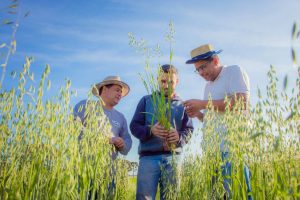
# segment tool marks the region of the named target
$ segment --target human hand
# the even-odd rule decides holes
[[[202,112],[197,112],[199,113],[196,113],[194,117],[196,117],[201,121],[203,121],[204,115]]]
[[[166,139],[166,138],[168,135],[168,131],[162,126],[157,122],[156,124],[151,127],[151,131],[153,134],[154,135],[160,138],[165,139]]]
[[[188,114],[189,117],[198,117],[199,113],[200,110],[205,108],[205,105],[202,100],[193,99],[189,99],[191,100],[188,100],[184,102],[183,103],[184,106],[187,114]]]
[[[111,143],[109,144],[113,144],[118,150],[122,150],[125,146],[124,140],[120,137],[112,137],[109,142]]]
[[[172,128],[171,129],[167,137],[167,142],[170,144],[177,144],[179,140],[179,134],[176,129]]]

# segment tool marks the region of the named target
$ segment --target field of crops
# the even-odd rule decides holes
[[[19,73],[19,86],[8,91],[1,91],[0,99],[1,126],[0,144],[1,150],[0,173],[0,191],[1,199],[85,199],[89,196],[94,197],[108,197],[112,191],[108,189],[111,182],[115,182],[115,199],[130,199],[134,197],[135,186],[127,174],[127,168],[122,160],[111,161],[110,156],[112,150],[107,139],[110,127],[103,116],[101,108],[97,103],[91,103],[85,126],[83,127],[80,120],[74,120],[70,103],[70,81],[63,87],[57,97],[46,101],[42,99],[49,68],[47,67],[40,82],[36,97],[31,95],[35,89],[29,86],[31,73],[29,68],[31,60],[27,58],[23,71]],[[177,199],[216,199],[224,195],[223,180],[220,170],[223,163],[219,151],[220,136],[215,133],[214,128],[221,124],[225,124],[228,131],[225,136],[231,153],[229,159],[232,163],[231,186],[233,199],[241,199],[247,196],[243,167],[245,163],[251,169],[251,178],[252,196],[256,199],[299,199],[300,191],[300,176],[299,103],[299,91],[295,89],[299,87],[299,76],[294,91],[287,96],[287,91],[278,92],[275,71],[272,67],[268,75],[269,81],[267,97],[260,97],[260,101],[256,105],[252,105],[252,109],[250,113],[244,116],[238,108],[233,112],[226,112],[221,121],[209,120],[213,115],[213,111],[207,113],[207,123],[205,127],[201,148],[203,153],[195,157],[185,157],[182,165],[180,180],[180,188],[176,195]],[[82,132],[84,136],[79,143],[78,135]],[[193,134],[201,134],[200,130]]]
[[[135,199],[136,178],[128,175],[128,167],[126,162],[121,159],[112,160],[111,155],[113,150],[108,141],[111,127],[104,115],[100,102],[90,101],[87,108],[85,124],[81,123],[80,119],[74,119],[73,112],[73,107],[70,102],[71,94],[70,87],[72,83],[68,80],[55,97],[48,99],[44,97],[44,92],[52,85],[48,77],[51,68],[47,65],[36,89],[33,82],[33,74],[30,70],[31,58],[26,58],[22,71],[13,73],[17,86],[8,90],[0,88],[0,199],[18,199],[22,200],[37,199]],[[267,93],[266,97],[258,94],[259,101],[251,105],[250,112],[245,113],[238,102],[233,109],[227,111],[217,120],[213,109],[209,106],[206,116],[206,126],[201,130],[196,130],[193,134],[200,134],[202,139],[200,147],[202,154],[184,157],[179,175],[180,185],[173,193],[168,195],[168,199],[192,200],[197,199],[223,199],[226,192],[223,186],[224,178],[230,179],[231,199],[245,199],[251,195],[255,199],[300,199],[300,67],[296,61],[296,54],[293,49],[292,58],[298,72],[297,79],[289,82],[296,83],[288,90],[284,81],[284,89],[278,86],[283,84],[277,79],[275,69],[271,67],[267,76],[269,82],[266,87]],[[221,159],[220,146],[221,140],[225,140],[230,153],[225,161]],[[251,174],[251,193],[248,192],[244,174],[245,166],[249,167]],[[227,162],[231,162],[231,173],[226,177],[222,176],[222,166]],[[223,127],[227,130],[222,135],[217,134],[216,127]],[[173,51],[169,59],[172,60]],[[78,139],[80,134],[84,137]]]

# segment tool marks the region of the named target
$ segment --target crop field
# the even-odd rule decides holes
[[[0,88],[0,200],[15,199],[23,200],[38,199],[117,199],[135,199],[136,183],[136,177],[129,174],[127,162],[121,158],[111,159],[113,148],[109,143],[109,139],[111,127],[103,112],[100,102],[92,100],[91,92],[85,115],[86,119],[83,125],[79,118],[74,118],[73,107],[70,102],[72,95],[70,88],[72,82],[67,80],[56,95],[50,98],[45,98],[45,93],[51,85],[49,78],[50,68],[47,64],[41,77],[37,79],[38,86],[33,82],[34,76],[30,68],[32,61],[31,57],[26,57],[22,70],[11,74],[18,85],[8,90]],[[267,94],[263,96],[258,92],[258,101],[250,106],[249,112],[245,113],[241,104],[237,102],[234,108],[226,110],[222,117],[216,120],[215,111],[212,106],[208,106],[205,119],[205,127],[194,131],[193,135],[200,135],[202,139],[200,147],[201,153],[196,155],[192,153],[183,158],[181,167],[178,174],[179,184],[178,188],[173,188],[166,198],[172,200],[223,199],[226,192],[223,185],[224,179],[229,179],[230,198],[235,200],[244,199],[251,195],[255,199],[278,199],[296,200],[300,199],[300,67],[297,61],[296,51],[292,48],[292,60],[297,69],[297,79],[288,81],[295,85],[286,88],[287,78],[283,84],[278,80],[275,68],[271,66],[267,75],[268,85],[261,87],[266,87]],[[224,140],[230,152],[224,161],[220,149],[220,144]],[[245,166],[249,167],[251,192],[247,190],[245,171]],[[226,176],[222,175],[222,168],[227,162],[231,162],[231,170]],[[299,40],[299,32],[294,25],[292,36],[294,40]],[[225,131],[221,134],[216,131],[217,127],[224,127]],[[140,84],[147,85],[147,79],[142,79]],[[160,108],[166,105],[158,103],[156,107]],[[168,125],[167,116],[161,115]],[[173,55],[172,49],[170,55],[170,63]],[[166,114],[166,108],[161,111]]]

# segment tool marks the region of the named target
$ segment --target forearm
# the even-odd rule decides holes
[[[211,103],[214,110],[217,110],[222,112],[225,111],[226,107],[227,104],[230,108],[231,101],[227,103],[226,104],[225,99],[221,99],[219,100],[212,100]],[[209,101],[205,100],[203,104],[204,104],[206,109],[207,108],[209,107]]]
[[[124,147],[122,149],[121,148],[119,152],[124,155],[127,155],[130,150],[132,146],[132,140],[129,134],[126,134],[124,138],[123,136],[124,143]]]
[[[135,113],[132,120],[130,124],[130,128],[132,135],[133,135],[138,139],[142,141],[144,141],[148,140],[151,136],[150,126],[148,125],[147,125],[145,117],[145,98],[142,98],[137,106]]]
[[[247,110],[248,108],[248,95],[246,94],[240,93],[233,96],[228,97],[228,99],[211,100],[211,103],[214,110],[219,110],[217,111],[224,112],[226,109],[227,106],[230,110],[232,110],[234,106],[238,103],[242,110]],[[207,108],[209,105],[209,101],[207,100],[200,100],[203,107]],[[196,117],[200,120],[198,116]],[[203,115],[202,118],[203,120]]]
[[[144,141],[148,140],[151,136],[150,126],[142,125],[137,122],[133,121],[132,121],[130,125],[130,129],[132,134],[133,135],[138,139],[142,141]]]
[[[182,126],[181,130],[177,131],[179,132],[179,140],[178,145],[182,146],[186,144],[187,142],[188,144],[188,142],[191,137],[192,133],[194,129],[193,124],[191,118],[188,117],[187,114],[185,114],[182,122]]]

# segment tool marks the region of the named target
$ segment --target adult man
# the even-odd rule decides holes
[[[225,98],[229,98],[229,107],[231,108],[239,101],[241,101],[243,109],[247,110],[249,101],[250,91],[249,80],[245,71],[237,65],[227,66],[222,66],[217,55],[223,50],[215,51],[212,45],[207,44],[199,47],[191,51],[191,59],[186,62],[188,64],[194,64],[195,68],[195,72],[207,81],[205,88],[203,100],[192,99],[184,102],[185,107],[187,112],[190,117],[196,117],[202,122],[205,116],[200,110],[204,110],[207,108],[210,97],[211,99],[212,105],[217,112],[220,114],[226,110],[226,103]],[[228,148],[223,139],[220,146],[223,161],[226,161],[222,171],[223,176],[228,176],[231,172],[231,163],[228,162]],[[230,179],[224,177],[224,187],[230,196]],[[245,176],[248,188],[248,192],[250,192],[249,171],[247,167],[245,167]],[[219,128],[220,131],[223,127]],[[217,126],[216,130],[218,130]]]
[[[158,80],[160,91],[156,91],[151,95],[144,96],[139,102],[132,120],[130,126],[131,131],[134,136],[140,140],[139,149],[139,153],[140,157],[137,180],[137,188],[136,199],[155,199],[158,183],[160,186],[160,195],[161,199],[165,199],[170,193],[166,192],[167,188],[176,189],[178,181],[177,175],[179,156],[182,150],[182,146],[187,142],[193,129],[192,122],[185,112],[182,103],[182,101],[175,92],[176,87],[179,81],[177,69],[171,65],[161,65]],[[172,126],[170,130],[168,130],[159,123],[157,119],[158,110],[157,103],[155,103],[155,98],[161,98],[160,95],[164,95],[166,103],[162,106],[166,106],[169,99],[171,109],[169,122]],[[162,114],[168,115],[166,112]]]
[[[110,144],[114,146],[116,150],[113,154],[113,159],[117,157],[118,152],[126,156],[132,146],[132,142],[130,134],[128,133],[128,129],[127,122],[123,114],[118,111],[114,108],[119,102],[122,98],[128,94],[130,89],[128,85],[124,82],[122,82],[119,76],[107,76],[103,81],[99,83],[93,88],[92,92],[96,97],[101,98],[103,102],[102,106],[104,113],[108,119],[111,125],[111,131],[113,135],[109,140]],[[74,117],[79,117],[84,124],[84,117],[85,107],[87,103],[87,100],[81,100],[74,108]],[[81,106],[84,109],[80,109]]]

